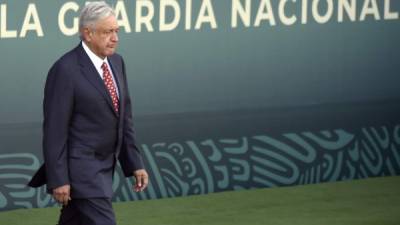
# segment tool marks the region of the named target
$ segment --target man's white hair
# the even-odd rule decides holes
[[[81,32],[83,28],[87,27],[91,27],[93,28],[97,21],[108,17],[111,16],[115,16],[115,13],[112,7],[107,4],[106,2],[102,1],[95,1],[87,4],[81,11],[79,21],[79,29]]]

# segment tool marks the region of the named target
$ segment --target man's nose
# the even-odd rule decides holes
[[[111,41],[116,42],[118,42],[119,38],[118,37],[118,32],[112,32],[111,39]]]

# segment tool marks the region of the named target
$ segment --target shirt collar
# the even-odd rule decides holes
[[[82,41],[82,46],[89,57],[96,68],[96,69],[100,69],[103,63],[106,62],[108,64],[107,56],[105,59],[102,59],[99,57],[92,51],[90,49],[85,43],[86,42]]]

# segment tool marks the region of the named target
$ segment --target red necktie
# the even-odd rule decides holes
[[[103,71],[103,80],[106,87],[110,94],[112,100],[113,106],[116,112],[118,112],[119,108],[119,102],[118,97],[114,83],[109,69],[108,68],[107,64],[104,62],[101,67]]]

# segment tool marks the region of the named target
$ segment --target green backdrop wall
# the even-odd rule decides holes
[[[134,102],[135,124],[151,180],[148,190],[140,194],[133,193],[129,186],[131,181],[125,180],[119,171],[114,180],[115,200],[119,201],[203,194],[218,191],[304,184],[400,174],[400,91],[399,87],[400,57],[400,2],[393,0],[217,0],[162,0],[156,1],[139,0],[135,1],[107,1],[116,7],[121,27],[119,51],[127,63],[129,85]],[[56,205],[43,189],[31,189],[25,185],[42,161],[41,144],[41,132],[43,88],[48,69],[57,58],[80,42],[74,24],[84,1],[4,1],[0,2],[0,94],[2,98],[0,110],[0,210]]]

